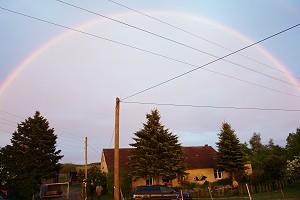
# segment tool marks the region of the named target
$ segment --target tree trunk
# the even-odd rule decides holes
[[[235,172],[233,170],[231,173],[232,182],[236,181],[235,180]]]

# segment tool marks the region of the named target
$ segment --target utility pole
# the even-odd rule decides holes
[[[116,101],[115,118],[115,140],[114,157],[114,200],[120,200],[120,195],[119,178],[119,114],[120,104],[120,100],[117,96]]]
[[[87,173],[88,175],[87,170],[88,172],[87,167],[87,137],[85,137],[85,179],[87,182]]]
[[[86,187],[87,185],[87,137],[85,137],[85,180],[82,184],[82,199],[87,199]]]

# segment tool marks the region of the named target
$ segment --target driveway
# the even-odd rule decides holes
[[[70,192],[69,195],[69,200],[81,200],[80,193],[78,192]]]

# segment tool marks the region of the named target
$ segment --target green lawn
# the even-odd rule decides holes
[[[255,194],[251,194],[252,200],[280,200],[284,199],[286,200],[290,199],[291,200],[295,200],[299,199],[300,200],[300,184],[298,183],[299,184],[294,183],[294,184],[289,185],[281,191],[282,190],[278,190],[270,192],[263,192]],[[249,199],[248,195],[239,196],[235,195],[237,196],[230,196],[217,197],[213,197],[214,200],[228,200],[242,200]],[[81,185],[79,184],[74,184],[70,186],[70,191],[77,192],[81,192]],[[109,193],[104,195],[103,195],[101,199],[104,200],[113,200],[113,194]],[[197,198],[196,195],[194,199],[204,199],[209,200],[212,198]],[[96,200],[96,197],[94,197],[94,200]],[[90,200],[90,198],[87,199]]]
[[[277,190],[270,192],[264,192],[253,194],[251,194],[251,196],[252,200],[289,200],[287,199],[294,200],[300,200],[300,184],[292,183],[294,184],[289,185],[281,191],[282,190]],[[228,200],[241,200],[250,199],[248,195],[242,195],[244,196],[236,195],[235,196],[231,196],[215,197],[213,195],[213,199],[216,200]],[[192,199],[204,199],[209,200],[212,198],[198,198],[196,197]]]

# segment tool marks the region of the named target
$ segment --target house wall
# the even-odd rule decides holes
[[[198,169],[190,170],[185,171],[190,174],[186,175],[182,181],[191,182],[195,182],[199,184],[203,184],[205,181],[214,182],[218,181],[220,179],[216,179],[214,175],[214,169],[212,168],[206,168],[202,169]],[[168,183],[163,182],[161,176],[158,183],[155,182],[155,180],[153,180],[153,185],[166,185],[172,187],[180,186],[182,184],[181,183],[178,179],[174,179]],[[142,185],[146,185],[146,180],[140,178],[138,179],[134,179],[132,182],[132,188],[136,188],[138,186]],[[223,173],[223,177],[222,179],[231,177],[230,176],[230,174],[226,172],[221,172]],[[204,176],[208,177],[204,180],[202,180],[200,179]],[[199,180],[196,179],[197,176]]]
[[[138,186],[146,185],[146,180],[142,179],[134,179],[132,182],[132,188],[136,188]]]
[[[166,185],[172,187],[180,186],[179,181],[178,183],[178,179],[175,179],[168,183],[162,181],[162,176],[161,178],[160,176],[158,184],[154,179],[153,181],[153,185]],[[132,188],[134,188],[138,186],[145,185],[146,185],[146,180],[141,178],[137,179],[134,179],[132,182]]]
[[[205,168],[203,169],[198,169],[188,170],[185,172],[190,173],[186,176],[185,181],[190,182],[195,182],[201,184],[203,184],[205,181],[206,180],[210,182],[213,182],[217,180],[214,177],[214,169],[212,168]],[[204,180],[201,180],[201,178],[204,176],[208,177]],[[196,179],[198,178],[199,180]]]
[[[246,167],[245,174],[249,176],[252,175],[252,163],[248,162],[248,163],[244,165]]]
[[[108,173],[108,169],[104,154],[102,153],[100,166],[100,170],[102,173],[106,173],[107,174]]]
[[[190,182],[195,182],[199,184],[203,184],[205,181],[214,182],[215,182],[221,179],[215,179],[214,168],[206,168],[202,169],[197,169],[187,170],[188,175],[185,176],[183,181]],[[179,180],[177,179],[175,179],[168,183],[165,183],[163,182],[161,177],[160,176],[159,183],[155,183],[155,180],[152,181],[154,181],[153,184],[165,185],[173,187],[180,186],[181,184]],[[146,180],[142,179],[136,179],[132,181],[132,187],[134,188],[141,185],[146,185]],[[247,175],[251,175],[252,173],[252,167],[251,163],[248,163],[244,166],[248,168],[244,171]],[[230,173],[228,172],[223,171],[222,174],[222,179],[230,178]],[[201,180],[201,178],[204,176],[208,177],[204,180]],[[197,176],[199,180],[196,179]]]

